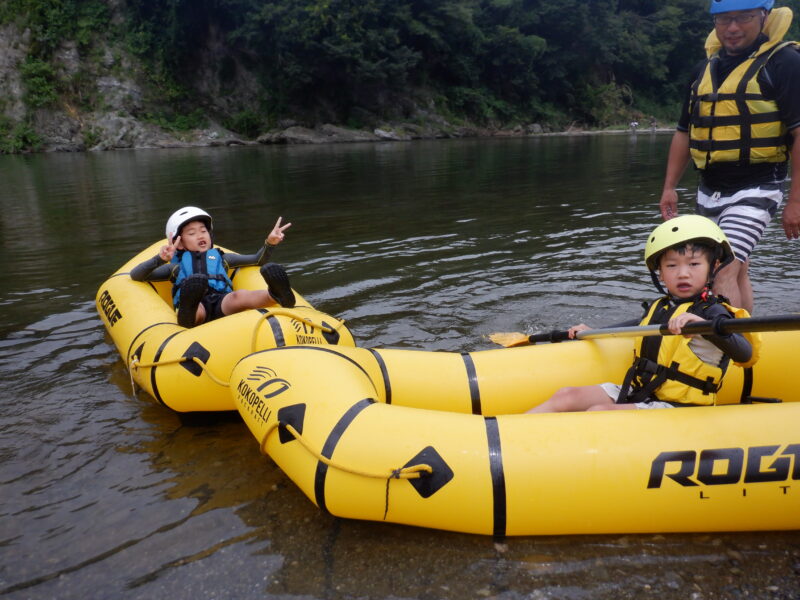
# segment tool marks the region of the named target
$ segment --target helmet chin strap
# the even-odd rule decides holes
[[[732,256],[728,256],[723,260],[717,260],[718,264],[716,268],[712,269],[711,273],[709,277],[711,282],[721,270],[729,264],[731,263],[736,259]]]
[[[652,278],[653,283],[656,288],[662,295],[667,296],[671,296],[665,289],[656,273],[652,270],[650,270],[651,280]]]
[[[731,256],[724,259],[726,260],[721,260],[717,259],[717,263],[716,268],[712,268],[709,274],[707,285],[708,289],[712,289],[715,278],[720,271],[735,259]]]

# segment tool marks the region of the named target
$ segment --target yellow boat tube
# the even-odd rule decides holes
[[[179,326],[171,297],[171,284],[167,282],[138,282],[131,279],[129,273],[133,267],[157,254],[163,241],[154,244],[131,259],[100,286],[95,299],[98,313],[131,375],[132,381],[160,403],[179,412],[236,410],[227,387],[232,368],[245,355],[260,350],[298,344],[336,344],[350,346],[355,344],[352,334],[342,321],[316,310],[296,291],[296,306],[290,310],[278,306],[238,313],[188,329]],[[266,284],[257,267],[244,267],[229,272],[234,289],[267,289]]]
[[[800,529],[800,405],[791,374],[799,333],[764,333],[763,353],[749,380],[737,366],[729,370],[717,406],[651,410],[548,414],[518,414],[549,397],[559,387],[621,380],[632,356],[633,340],[624,338],[589,340],[460,354],[455,353],[334,347],[289,347],[253,353],[240,361],[233,370],[230,389],[238,409],[262,448],[320,509],[339,517],[389,522],[494,536]],[[750,385],[752,395],[783,399],[783,403],[738,403]]]

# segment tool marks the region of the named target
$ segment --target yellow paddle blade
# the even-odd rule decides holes
[[[530,343],[527,335],[522,333],[514,332],[497,332],[489,335],[489,338],[492,342],[505,347],[512,347],[516,346],[527,345]]]

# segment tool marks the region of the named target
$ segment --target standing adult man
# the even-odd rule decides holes
[[[671,143],[660,209],[665,220],[678,215],[677,186],[691,158],[700,174],[696,212],[717,222],[733,246],[737,259],[720,271],[715,281],[715,293],[728,297],[732,304],[753,311],[753,294],[748,272],[749,256],[782,202],[787,172],[791,169],[792,183],[783,213],[783,228],[788,239],[800,238],[800,54],[797,43],[782,41],[792,21],[792,11],[787,7],[773,9],[774,0],[712,0],[710,10],[715,26],[706,42],[707,58],[695,67],[678,125]]]

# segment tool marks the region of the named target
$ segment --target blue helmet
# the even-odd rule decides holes
[[[710,14],[715,14],[736,11],[755,9],[761,8],[767,11],[771,10],[774,4],[774,0],[712,0],[710,7]]]

